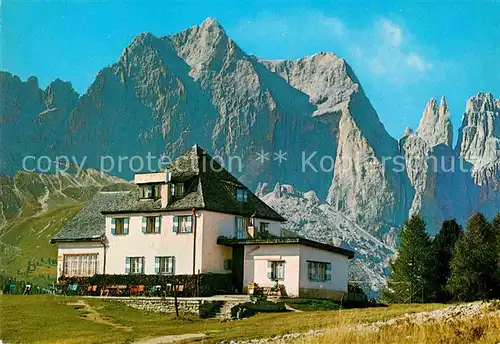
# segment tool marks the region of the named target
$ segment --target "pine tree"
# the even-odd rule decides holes
[[[500,211],[493,220],[492,223],[494,229],[497,237],[497,244],[499,245],[497,248],[499,255],[500,253]]]
[[[429,292],[428,282],[430,274],[430,266],[431,262],[430,257],[431,241],[426,231],[425,223],[419,215],[415,215],[410,220],[406,221],[400,236],[401,244],[395,260],[391,263],[392,273],[389,279],[388,286],[389,293],[392,294],[392,301],[397,302],[404,302],[421,300],[423,294],[425,301]]]
[[[495,297],[498,298],[500,297],[500,211],[493,220],[492,223],[493,228],[495,232],[497,240],[496,239],[496,244],[497,244],[496,248],[497,256],[496,254],[497,260],[497,281],[499,284],[497,288],[496,294]]]
[[[456,300],[463,301],[470,301],[490,298],[494,296],[498,287],[497,280],[497,263],[498,257],[497,250],[497,237],[492,225],[488,221],[481,213],[475,213],[469,220],[467,226],[467,231],[459,239],[455,247],[451,264],[451,276],[447,284],[447,289]]]
[[[451,300],[451,296],[445,288],[447,281],[451,274],[450,263],[453,256],[453,251],[457,241],[463,233],[462,227],[454,219],[448,221],[444,221],[439,232],[433,240],[431,248],[431,258],[432,262],[431,267],[430,286],[433,302],[447,302]]]

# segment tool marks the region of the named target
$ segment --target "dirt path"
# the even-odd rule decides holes
[[[130,332],[133,328],[117,324],[113,322],[102,317],[102,316],[98,311],[83,300],[78,300],[77,302],[67,303],[67,305],[77,307],[77,309],[81,310],[85,312],[82,316],[84,319],[98,323],[108,325],[115,328]]]
[[[144,340],[133,343],[136,344],[157,344],[172,343],[183,340],[192,339],[197,339],[205,337],[206,335],[202,333],[195,333],[193,334],[169,335],[165,336],[157,337]]]

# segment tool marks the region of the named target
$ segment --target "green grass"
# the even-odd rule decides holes
[[[29,281],[34,284],[44,285],[55,282],[57,257],[57,246],[50,244],[50,240],[53,235],[60,230],[62,225],[82,208],[84,204],[73,204],[66,206],[62,206],[39,215],[31,216],[24,214],[18,218],[10,221],[4,229],[3,233],[0,237],[0,241],[4,249],[1,253],[0,261],[3,269],[12,276],[20,280]]]
[[[185,315],[178,319],[171,315],[152,313],[131,308],[116,302],[99,299],[45,295],[19,296],[0,295],[1,330],[0,338],[9,343],[128,343],[140,339],[167,335],[189,333],[206,333],[203,343],[214,343],[226,339],[247,339],[268,337],[293,332],[305,332],[309,330],[361,322],[384,320],[410,312],[416,312],[440,308],[444,305],[431,304],[425,305],[397,305],[386,308],[355,309],[336,311],[296,312],[280,313],[263,313],[244,320],[221,323],[213,319],[201,319],[195,316]],[[83,299],[96,310],[102,317],[114,325],[98,323],[82,317],[86,313],[79,307],[67,305]],[[129,327],[130,331],[116,326]]]

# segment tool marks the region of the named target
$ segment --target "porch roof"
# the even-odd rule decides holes
[[[216,240],[218,244],[228,246],[251,245],[272,245],[295,244],[303,245],[316,248],[323,250],[332,252],[340,254],[348,257],[348,259],[353,259],[355,252],[351,250],[324,243],[319,242],[301,237],[283,237],[261,238],[254,238],[240,239],[234,238],[220,237]]]

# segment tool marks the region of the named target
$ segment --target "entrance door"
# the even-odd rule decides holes
[[[232,252],[232,270],[233,288],[239,293],[243,293],[243,274],[244,266],[243,268],[244,250],[244,245],[238,245],[233,247]]]

